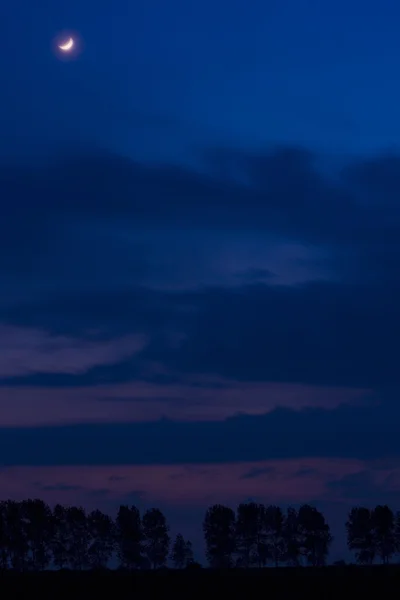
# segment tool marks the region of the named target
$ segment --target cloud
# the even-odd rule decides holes
[[[17,328],[0,323],[0,378],[6,378],[40,373],[71,374],[81,374],[96,366],[117,363],[127,356],[131,356],[140,351],[145,346],[146,340],[143,336],[127,336],[123,338],[112,340],[89,340],[75,339],[64,336],[53,336],[42,330]]]
[[[48,492],[52,492],[54,491],[59,492],[70,491],[74,492],[81,491],[84,489],[82,486],[76,485],[71,485],[59,483],[58,483],[51,485],[45,484],[41,484],[36,487],[39,487],[41,491]]]
[[[264,502],[298,503],[323,498],[333,482],[339,482],[343,477],[354,476],[364,471],[368,463],[352,460],[340,460],[316,458],[298,460],[276,461],[244,464],[239,463],[204,465],[179,464],[175,465],[131,466],[118,465],[110,466],[10,467],[0,472],[0,480],[4,498],[24,493],[29,497],[39,492],[45,500],[50,502],[81,503],[92,508],[96,507],[93,496],[103,492],[98,500],[99,507],[117,506],[119,502],[129,502],[149,505],[154,502],[182,509],[196,506],[205,509],[208,503],[219,502],[235,503],[253,496]],[[250,469],[264,469],[266,476],[247,480],[244,475]],[[307,478],[299,479],[296,472],[307,468],[312,471]],[[392,473],[398,473],[398,465],[392,469]],[[273,478],[269,476],[270,472],[277,475]]]
[[[0,169],[0,189],[7,202],[2,221],[2,250],[3,268],[16,269],[19,264],[42,269],[40,261],[54,270],[54,252],[58,262],[64,246],[67,267],[72,262],[81,273],[83,266],[89,272],[88,256],[92,250],[102,253],[104,243],[118,251],[118,260],[114,261],[114,269],[122,260],[128,269],[129,264],[126,244],[118,245],[117,240],[149,227],[158,229],[158,233],[167,227],[194,230],[194,225],[203,230],[260,232],[307,243],[332,244],[354,243],[371,235],[371,225],[382,235],[386,220],[380,206],[363,203],[345,177],[331,177],[319,171],[317,157],[302,148],[277,148],[261,154],[220,151],[213,154],[205,169],[198,170],[172,165],[145,165],[107,152],[88,150],[76,156],[63,156],[42,168],[10,167]],[[363,172],[372,167],[357,161],[354,166]],[[221,174],[214,168],[222,162],[228,166]],[[242,173],[246,183],[238,182],[232,173]],[[139,264],[142,258],[133,265],[136,270],[144,269]],[[81,239],[86,241],[86,250],[82,253]],[[50,241],[52,253],[45,256]],[[35,204],[28,200],[34,196]]]
[[[265,415],[240,415],[221,421],[174,421],[166,419],[151,422],[121,423],[105,423],[48,427],[22,428],[1,428],[0,450],[5,465],[52,465],[179,464],[184,456],[185,462],[194,464],[246,462],[307,457],[352,458],[362,460],[382,459],[389,456],[400,457],[400,448],[396,427],[398,416],[398,406],[355,406],[344,405],[332,410],[314,409],[293,410],[289,409],[277,409]]]
[[[238,279],[243,283],[250,283],[261,282],[267,280],[267,281],[275,277],[275,274],[267,269],[261,269],[253,268],[246,271],[237,273]]]
[[[396,358],[397,341],[400,334],[398,314],[400,290],[378,286],[324,281],[294,286],[280,286],[269,284],[212,287],[180,292],[148,291],[117,292],[71,298],[67,297],[45,302],[41,307],[14,307],[3,311],[3,320],[37,328],[40,322],[48,329],[74,332],[75,344],[94,349],[87,356],[87,373],[78,377],[70,375],[64,367],[56,377],[33,376],[25,382],[40,385],[86,385],[104,382],[118,382],[167,377],[178,380],[187,375],[210,375],[241,381],[287,382],[311,385],[339,386],[371,389],[400,384]],[[98,364],[119,363],[103,368],[96,366],[95,353],[111,352],[110,343],[101,350],[85,339],[87,329],[102,329],[111,339],[125,338],[125,342],[112,342],[113,359],[97,358]],[[148,340],[133,364],[129,357],[130,337],[134,340],[144,335]]]
[[[365,390],[339,388],[329,389],[288,384],[240,383],[231,380],[209,379],[183,379],[174,383],[139,380],[121,384],[111,384],[97,376],[96,381],[85,379],[87,386],[64,385],[66,380],[54,380],[54,376],[47,376],[37,387],[32,380],[24,384],[24,378],[6,379],[0,387],[0,427],[17,427],[66,424],[156,421],[162,418],[185,421],[222,421],[241,412],[251,415],[262,415],[279,407],[299,408],[309,406],[331,408],[344,403],[356,405],[368,398]]]
[[[331,499],[338,498],[343,499],[356,505],[361,505],[374,506],[377,504],[388,504],[396,511],[400,500],[400,477],[399,470],[389,466],[384,469],[366,469],[356,473],[347,474],[337,480],[329,482],[328,487],[328,493]]]
[[[250,479],[262,477],[267,476],[273,478],[274,470],[272,467],[266,467],[262,468],[255,468],[251,470],[250,470],[242,475],[242,479]]]
[[[234,289],[216,288],[201,292],[195,300],[197,309],[192,325],[180,347],[167,355],[165,364],[185,372],[209,373],[240,380],[292,382],[333,386],[338,385],[370,388],[400,383],[395,350],[400,332],[398,309],[400,295],[393,290],[389,298],[385,289],[330,282],[313,282],[299,286],[252,285]],[[151,353],[151,346],[146,352]]]
[[[248,412],[259,415],[280,405],[271,386],[285,384],[281,406],[335,406],[373,394],[386,407],[393,407],[393,396],[383,394],[385,387],[400,388],[396,358],[399,323],[400,288],[397,282],[397,267],[400,263],[400,212],[395,202],[397,156],[372,157],[369,162],[353,159],[341,170],[320,169],[319,157],[302,148],[277,148],[261,153],[219,151],[197,168],[162,164],[141,164],[107,152],[94,151],[55,158],[52,163],[0,170],[0,188],[6,200],[2,223],[0,280],[9,292],[0,299],[0,317],[7,349],[13,347],[14,359],[3,351],[0,369],[3,398],[12,396],[22,410],[19,419],[10,407],[4,416],[4,425],[43,423],[44,414],[49,415],[45,423],[77,422],[79,415],[75,408],[80,393],[81,421],[101,421],[113,414],[130,421],[133,410],[145,420],[156,420],[162,415],[189,420],[223,419],[250,404],[246,397],[255,397]],[[106,403],[93,398],[92,386],[110,386]],[[288,401],[287,385],[305,386],[295,399]],[[34,416],[28,410],[28,393],[39,407]],[[123,402],[117,386],[132,385]],[[206,384],[208,393],[195,391]],[[28,199],[35,197],[35,211]]]
[[[116,244],[111,232],[135,231],[148,227],[157,228],[195,229],[229,231],[256,231],[298,242],[333,246],[369,243],[387,236],[388,220],[381,205],[369,203],[365,184],[361,196],[349,175],[328,175],[319,169],[317,156],[302,148],[276,148],[260,154],[228,151],[214,152],[206,167],[195,169],[164,164],[146,165],[103,151],[83,150],[80,155],[61,156],[46,166],[32,168],[20,167],[0,169],[0,191],[7,202],[1,225],[2,268],[6,271],[31,267],[42,269],[40,261],[54,270],[54,251],[57,256],[68,248],[67,265],[72,261],[79,271],[79,257],[85,264],[90,249],[102,253],[102,244]],[[395,173],[398,157],[378,157],[366,165],[361,161],[353,161],[351,167],[359,173],[357,180],[361,180],[379,164],[380,171]],[[376,176],[374,188],[387,198],[392,197],[395,189],[395,178]],[[82,235],[91,239],[84,256],[79,252]],[[120,248],[117,262],[124,261],[127,269],[129,255]],[[215,166],[222,162],[228,166],[217,176]],[[390,222],[391,238],[395,241],[395,226]],[[241,182],[231,173],[242,173]],[[45,254],[50,242],[52,253]]]

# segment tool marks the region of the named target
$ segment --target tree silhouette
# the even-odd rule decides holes
[[[88,552],[88,562],[91,567],[95,569],[105,569],[112,555],[115,544],[115,526],[113,521],[110,517],[99,510],[94,510],[88,516],[89,545]]]
[[[264,542],[265,509],[263,505],[252,502],[250,503],[243,503],[238,506],[236,516],[235,538],[236,546],[235,550],[238,557],[237,565],[247,568],[256,562],[260,565],[262,561],[260,557],[261,546]]]
[[[0,504],[0,567],[2,571],[6,570],[9,565],[9,542],[7,526],[7,521],[6,502],[2,501]]]
[[[286,562],[292,566],[297,566],[300,564],[301,552],[301,537],[299,519],[298,513],[296,509],[289,506],[283,526],[283,532],[284,554]]]
[[[384,564],[388,564],[390,559],[396,551],[396,526],[394,512],[386,505],[377,505],[373,511],[372,516],[374,539],[375,552],[381,559]]]
[[[394,531],[395,543],[395,549],[396,553],[400,553],[400,511],[395,512],[395,527]]]
[[[298,514],[298,521],[300,537],[301,550],[308,563],[314,566],[321,566],[325,564],[332,538],[329,526],[326,522],[323,514],[314,507],[308,505],[304,505],[300,507]]]
[[[50,565],[51,558],[51,543],[53,535],[52,520],[52,512],[50,508],[46,503],[39,499],[31,500],[29,499],[22,502],[21,506],[28,549],[28,557],[29,567],[34,570],[43,570]]]
[[[190,540],[186,540],[186,567],[190,567],[190,566],[195,564],[194,557],[194,555],[192,543]]]
[[[88,552],[90,538],[87,517],[85,511],[82,507],[76,507],[72,506],[67,508],[66,515],[66,519],[68,531],[68,551],[69,563],[73,569],[81,570],[89,565]]]
[[[235,513],[231,508],[217,504],[207,510],[203,524],[203,528],[206,545],[206,553],[210,566],[214,568],[227,568],[232,566],[232,561],[235,550],[235,536],[236,532],[235,523]]]
[[[69,564],[70,556],[69,548],[70,542],[70,535],[67,517],[67,509],[58,503],[54,508],[52,516],[52,538],[50,542],[54,565],[59,568],[62,569],[66,568]]]
[[[29,549],[22,505],[23,504],[9,499],[5,504],[6,525],[7,531],[8,546],[10,562],[12,568],[18,571],[23,571],[27,569],[28,563],[28,557]]]
[[[378,555],[384,564],[388,564],[390,559],[398,548],[398,528],[395,515],[391,509],[386,505],[378,505],[373,510],[363,507],[355,507],[351,510],[346,524],[349,549],[356,551],[357,562],[371,564]]]
[[[169,530],[164,514],[159,509],[153,508],[145,512],[142,520],[144,536],[145,536],[145,553],[150,563],[154,569],[165,565],[168,556],[170,543]]]
[[[116,522],[116,530],[117,552],[121,566],[128,569],[136,569],[143,567],[143,549],[144,537],[141,518],[139,510],[134,506],[129,507],[125,505],[121,505],[118,511]]]
[[[11,568],[20,572],[29,570],[40,571],[52,566],[62,569],[66,567],[77,570],[107,568],[115,550],[122,568],[129,569],[163,567],[166,563],[170,545],[169,528],[164,514],[156,508],[146,511],[142,518],[137,507],[120,506],[115,520],[98,509],[88,514],[81,507],[56,505],[52,511],[46,503],[39,499],[28,499],[21,502],[9,500],[0,502],[0,569],[5,570]],[[255,565],[266,566],[269,560],[276,567],[281,564],[298,565],[303,561],[307,565],[320,566],[325,564],[332,538],[329,527],[322,513],[312,506],[305,504],[297,510],[290,506],[285,515],[280,508],[251,502],[239,504],[236,513],[227,506],[216,504],[207,509],[203,523],[207,559],[211,568],[228,568],[235,564],[246,568]],[[357,562],[371,564],[377,556],[386,565],[395,553],[400,553],[400,511],[395,516],[388,506],[377,505],[373,510],[357,506],[350,511],[346,524],[348,547],[356,552]],[[182,534],[177,534],[169,557],[176,568],[199,567],[194,561],[192,545]]]
[[[365,564],[372,564],[375,557],[376,551],[374,536],[374,524],[372,511],[364,507],[353,507],[350,512],[346,524],[348,549],[356,551],[356,558],[358,562]]]
[[[265,536],[265,541],[267,548],[267,554],[273,561],[276,568],[279,564],[285,557],[284,528],[284,516],[282,510],[277,506],[268,506],[265,510],[263,515]]]
[[[193,551],[191,542],[185,540],[182,534],[177,534],[172,548],[171,555],[171,559],[174,567],[178,569],[182,569],[188,566],[194,562],[193,557]]]

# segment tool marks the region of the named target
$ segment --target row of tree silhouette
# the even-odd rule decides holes
[[[169,557],[175,568],[184,568],[194,564],[192,544],[178,533],[172,545],[166,517],[158,508],[149,509],[142,516],[136,506],[120,506],[115,520],[98,509],[88,513],[81,507],[56,505],[52,510],[43,500],[28,500],[20,502],[10,500],[0,502],[0,565],[1,569],[42,570],[53,567],[79,570],[106,568],[113,557],[118,559],[120,567],[128,569],[158,568],[165,566]],[[329,527],[322,513],[312,506],[304,505],[297,510],[289,507],[285,513],[278,507],[251,502],[238,505],[236,512],[229,507],[218,504],[207,509],[203,524],[207,558],[211,567],[222,568],[237,566],[243,567],[275,565],[305,565],[320,566],[326,563],[332,538]],[[394,514],[388,506],[378,506],[372,510],[361,507],[351,509],[346,525],[349,549],[355,551],[358,562],[370,564],[378,557],[386,564],[400,548],[400,513]]]
[[[278,566],[282,564],[297,566],[307,564],[313,566],[321,566],[326,564],[333,537],[323,514],[314,507],[306,504],[297,509],[288,508],[285,514],[278,506],[265,506],[256,502],[238,505],[236,513],[229,507],[216,505],[208,509],[203,526],[206,544],[206,553],[210,566],[217,567],[241,566],[245,567],[274,565]],[[362,564],[372,564],[376,558],[387,565],[393,555],[400,552],[400,511],[395,514],[387,505],[379,505],[372,509],[356,507],[350,510],[346,524],[348,548],[355,553],[356,561]]]
[[[275,566],[282,564],[295,566],[305,563],[315,566],[325,565],[332,539],[329,527],[322,513],[312,506],[304,505],[298,509],[288,508],[285,514],[279,506],[267,506],[254,502],[239,504],[236,513],[230,508],[222,505],[215,505],[208,509],[203,525],[206,545],[206,556],[211,567],[226,568],[234,565],[247,568],[253,566],[264,567],[271,563]]]
[[[354,507],[350,512],[346,523],[347,537],[347,543],[350,550],[355,551],[356,558],[359,563],[366,564],[372,564],[377,557],[383,564],[388,564],[393,555],[400,553],[400,511],[395,513],[386,505],[378,505],[373,510],[363,507]]]

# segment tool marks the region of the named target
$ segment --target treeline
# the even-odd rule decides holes
[[[51,568],[80,570],[108,568],[112,561],[121,568],[129,570],[165,567],[169,559],[175,568],[200,566],[194,560],[192,544],[179,533],[172,543],[166,517],[158,508],[152,508],[141,514],[135,506],[121,505],[115,519],[99,510],[87,512],[82,507],[57,505],[52,509],[40,499],[21,501],[0,501],[0,568],[21,571],[38,571]],[[284,512],[280,507],[251,502],[238,505],[236,511],[219,504],[210,507],[206,512],[203,524],[207,561],[212,568],[281,566],[285,565],[301,565],[322,566],[326,564],[332,539],[329,526],[323,514],[314,507],[306,504],[297,509],[289,508]],[[378,506],[372,510],[358,506],[350,511],[346,525],[349,550],[354,551],[358,563],[371,564],[378,558],[384,563],[388,563],[393,555],[400,552],[400,512],[396,514],[387,506]]]
[[[314,507],[306,504],[297,509],[289,508],[284,512],[279,506],[266,506],[256,503],[240,504],[235,512],[229,507],[216,505],[208,509],[203,525],[208,563],[213,567],[264,567],[271,564],[276,567],[280,565],[297,566],[303,565],[322,566],[326,564],[333,539],[328,525],[323,514]],[[386,505],[379,505],[372,509],[357,507],[351,509],[346,523],[348,549],[354,552],[358,564],[371,565],[377,560],[387,565],[395,554],[400,554],[400,511],[395,513]]]
[[[378,505],[374,509],[370,509],[363,507],[356,507],[351,509],[346,523],[347,537],[347,542],[349,549],[355,552],[357,562],[364,564],[373,564],[375,559],[379,559],[383,564],[388,564],[393,556],[400,553],[400,511],[394,513],[392,509],[386,505]]]
[[[0,502],[0,569],[13,569],[19,571],[38,571],[51,568],[81,570],[88,569],[106,569],[113,558],[122,569],[145,569],[165,566],[169,557],[176,568],[183,568],[194,562],[191,543],[187,541],[179,533],[170,549],[171,543],[168,524],[164,515],[158,508],[148,509],[142,516],[136,507],[120,506],[115,520],[98,509],[88,513],[81,507],[56,505],[53,510],[41,499],[30,499],[20,502],[9,500]]]
[[[332,538],[329,527],[322,513],[310,505],[303,505],[299,509],[289,508],[285,512],[278,506],[267,506],[253,502],[240,504],[235,512],[231,508],[221,505],[214,505],[207,510],[203,525],[207,558],[211,567],[224,568],[235,566],[247,568],[256,566],[264,567],[270,564],[276,567],[283,564],[293,566],[304,564],[315,566],[322,566],[326,563]]]

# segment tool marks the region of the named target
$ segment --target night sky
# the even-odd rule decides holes
[[[400,509],[400,365],[400,160],[399,7],[394,1],[342,0],[107,0],[22,0],[3,5],[0,17],[0,461],[1,496],[21,499],[29,496],[113,511],[121,502],[164,509],[174,532],[183,531],[201,556],[201,523],[206,506],[219,501],[233,506],[249,498],[285,506],[309,501],[325,512],[335,537],[331,558],[346,556],[343,528],[347,510],[352,505],[386,503]],[[63,31],[79,34],[81,54],[66,62],[54,50],[54,40]]]

